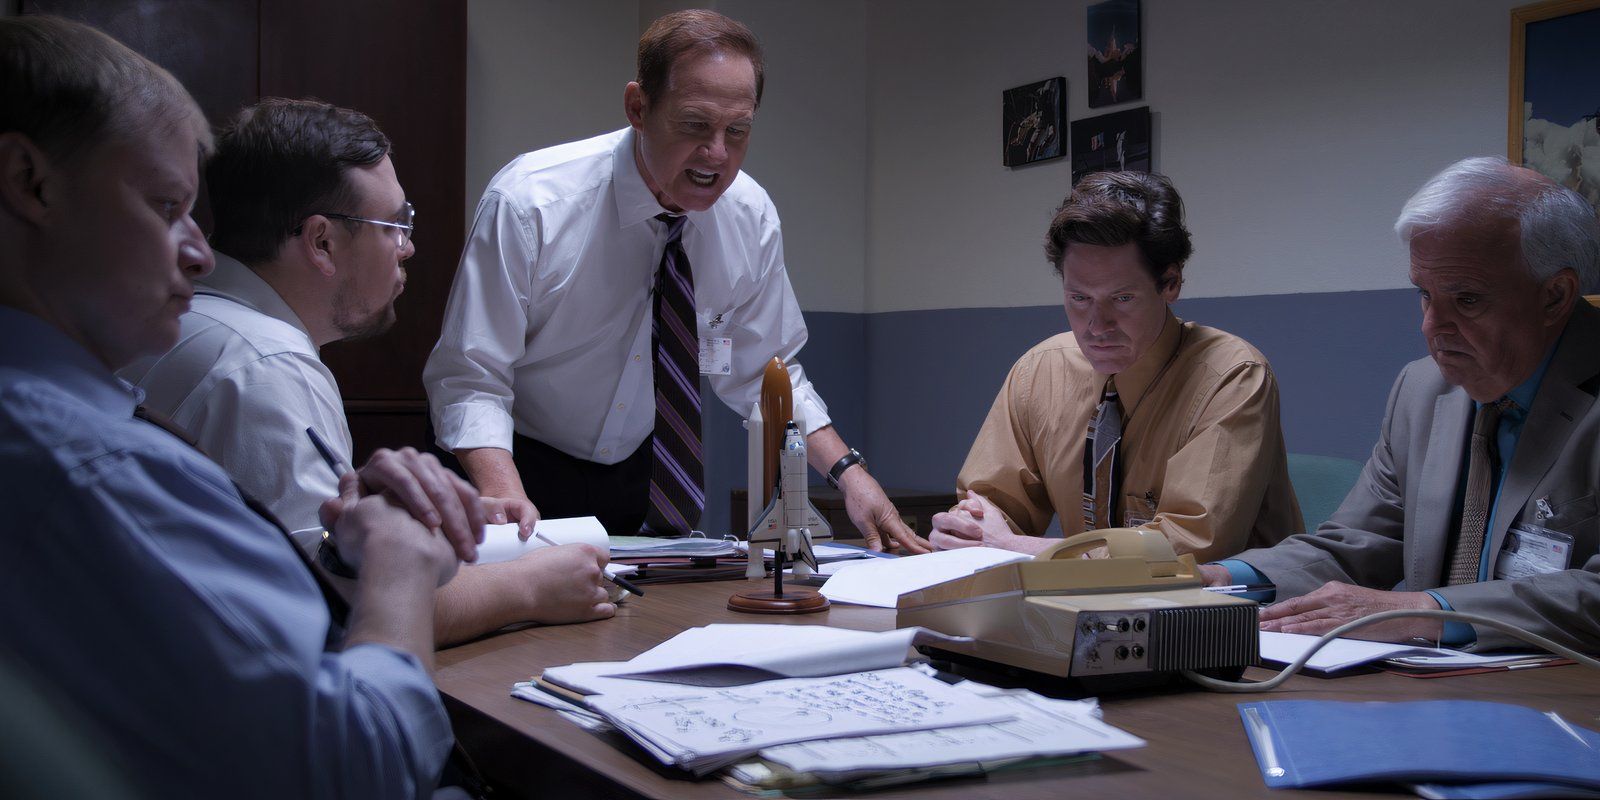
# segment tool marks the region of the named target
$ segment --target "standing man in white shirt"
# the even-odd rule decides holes
[[[889,537],[914,553],[931,549],[905,525],[864,462],[833,430],[826,408],[795,358],[808,334],[786,274],[778,213],[763,188],[740,171],[763,87],[761,46],[747,27],[713,11],[679,11],[656,20],[640,40],[637,78],[623,92],[627,129],[526,154],[497,173],[481,200],[453,286],[441,337],[423,373],[440,446],[455,453],[482,493],[507,499],[510,512],[519,516],[598,515],[612,533],[686,533],[698,520],[705,504],[698,375],[741,417],[756,403],[764,367],[776,355],[788,365],[796,409],[805,415],[809,464],[844,492],[850,518],[876,549]]]
[[[317,101],[271,98],[242,110],[220,135],[206,174],[214,220],[215,271],[197,280],[190,310],[183,314],[177,345],[119,372],[146,392],[145,405],[171,418],[289,529],[315,535],[296,537],[309,550],[320,540],[319,505],[338,494],[338,481],[306,431],[313,428],[342,463],[352,463],[352,442],[338,385],[318,354],[323,344],[381,334],[395,323],[394,303],[405,286],[404,262],[413,255],[414,211],[397,177],[387,136],[364,114]],[[615,612],[601,575],[607,556],[582,544],[540,549],[514,561],[465,567],[438,592],[434,627],[440,645],[451,644],[519,622],[566,623],[609,617]],[[490,522],[505,522],[505,513],[492,498],[483,498]]]

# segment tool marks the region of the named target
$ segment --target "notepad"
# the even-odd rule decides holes
[[[512,560],[549,545],[532,535],[526,542],[519,539],[519,525],[515,523],[485,525],[485,534],[483,543],[479,545],[477,564],[488,564]],[[535,524],[535,532],[543,535],[561,545],[579,543],[588,544],[602,550],[608,549],[608,539],[605,529],[595,516],[569,518],[541,519]]]
[[[1572,725],[1557,715],[1515,705],[1476,701],[1367,702],[1307,701],[1271,701],[1239,704],[1238,708],[1267,786],[1303,788],[1355,783],[1475,783],[1527,781],[1600,789],[1600,734]]]

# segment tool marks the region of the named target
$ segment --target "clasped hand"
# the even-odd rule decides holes
[[[338,496],[325,502],[319,510],[324,527],[334,535],[342,558],[358,569],[375,554],[374,542],[382,541],[385,552],[392,548],[413,553],[426,565],[437,570],[439,585],[453,576],[459,561],[475,561],[478,545],[482,540],[486,514],[475,487],[443,467],[435,457],[408,447],[397,451],[380,448],[361,469],[341,476]]]

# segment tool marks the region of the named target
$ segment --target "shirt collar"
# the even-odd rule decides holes
[[[646,184],[639,170],[635,150],[637,132],[631,128],[624,128],[613,150],[613,183],[619,222],[623,228],[651,220],[664,213],[686,216],[686,230],[694,227],[698,217],[712,212],[712,208],[702,212],[670,212],[659,203]]]
[[[1166,313],[1163,329],[1149,349],[1134,364],[1114,376],[1119,401],[1124,409],[1131,410],[1137,407],[1143,395],[1172,359],[1181,341],[1183,322],[1174,315],[1169,308]]]
[[[215,252],[216,267],[210,274],[196,281],[198,294],[214,295],[231,300],[261,313],[292,325],[306,335],[308,341],[312,341],[308,330],[298,316],[277,291],[254,271],[239,261],[220,252]]]
[[[1560,343],[1560,337],[1555,341],[1536,369],[1528,378],[1508,392],[1503,399],[1509,399],[1515,404],[1519,412],[1524,416],[1530,410],[1546,372]],[[1475,409],[1483,404],[1474,402]]]
[[[134,409],[142,399],[142,392],[114,375],[98,358],[57,328],[36,316],[16,309],[0,306],[0,367],[7,367],[30,373],[58,386],[96,408],[117,417],[131,417]]]

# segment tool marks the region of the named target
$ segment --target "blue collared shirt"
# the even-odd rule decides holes
[[[1493,531],[1501,488],[1529,411],[1538,392],[1539,387],[1555,352],[1558,341],[1546,355],[1532,375],[1505,395],[1515,406],[1502,413],[1497,426],[1497,445],[1499,465],[1494,499],[1486,529]],[[1216,562],[1228,570],[1233,584],[1270,584],[1270,579],[1250,564],[1235,558]],[[1457,622],[1445,622],[1441,644],[1464,645],[1476,640],[1475,632],[1469,624]],[[1492,537],[1486,536],[1480,564],[1479,581],[1488,580],[1487,572],[1491,561],[1488,551]],[[1465,487],[1466,469],[1463,461],[1454,518],[1459,519],[1461,511],[1461,489]],[[1262,602],[1272,602],[1275,598],[1275,591],[1241,595]],[[1444,610],[1453,610],[1452,606],[1437,592],[1426,590]],[[1474,402],[1474,412],[1483,404]]]
[[[434,686],[414,657],[371,643],[328,652],[329,613],[313,579],[281,533],[247,509],[222,469],[172,436],[132,417],[138,394],[74,341],[36,317],[0,306],[0,502],[9,520],[0,543],[0,639],[37,676],[73,702],[115,751],[115,759],[144,796],[415,797],[431,793],[452,737]]]

